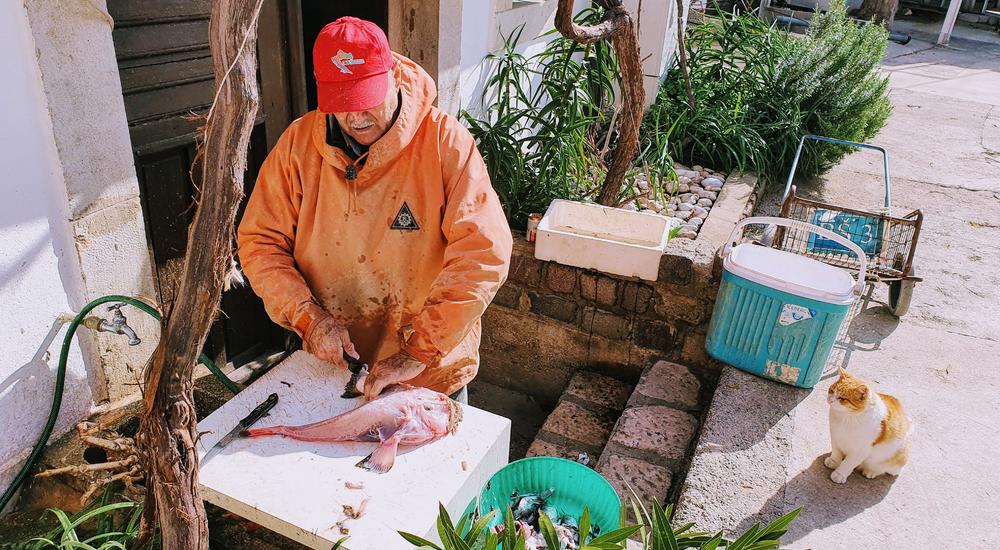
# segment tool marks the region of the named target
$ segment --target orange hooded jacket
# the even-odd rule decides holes
[[[325,115],[314,110],[290,124],[264,162],[238,231],[238,252],[242,267],[273,321],[303,336],[313,321],[329,313],[346,327],[362,359],[372,365],[402,349],[429,366],[409,383],[451,394],[475,378],[479,364],[480,318],[507,275],[512,245],[511,233],[483,161],[469,132],[456,120],[432,105],[437,92],[432,78],[412,61],[396,54],[395,78],[403,97],[398,118],[385,135],[369,148],[368,157],[352,182],[344,177],[350,161],[345,152],[326,143]]]

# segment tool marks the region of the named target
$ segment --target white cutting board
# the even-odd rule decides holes
[[[398,534],[399,529],[437,541],[436,522],[439,501],[445,505],[455,522],[492,475],[508,462],[510,420],[469,406],[463,406],[464,417],[456,433],[421,447],[402,447],[390,472],[379,475],[354,466],[375,448],[375,443],[326,443],[302,442],[278,436],[237,438],[200,467],[200,488],[203,499],[312,548],[328,550],[343,536],[335,524],[343,518],[343,504],[358,506],[364,497],[369,498],[363,517],[345,522],[350,538],[341,548],[352,550],[409,548]],[[199,423],[201,459],[223,436],[273,391],[279,395],[278,405],[254,427],[280,424],[299,425],[326,419],[364,404],[364,398],[346,400],[339,397],[350,374],[299,350]],[[346,489],[345,482],[364,482],[364,490]]]

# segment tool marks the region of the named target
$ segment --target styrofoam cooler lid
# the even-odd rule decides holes
[[[811,299],[840,305],[853,303],[855,297],[853,291],[855,282],[853,277],[846,271],[797,254],[753,244],[742,244],[734,247],[724,261],[724,268],[735,275],[781,291]]]

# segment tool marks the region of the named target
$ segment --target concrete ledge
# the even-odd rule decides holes
[[[754,521],[768,522],[784,514],[784,490],[788,477],[788,460],[791,450],[795,417],[790,413],[810,391],[771,382],[727,366],[722,369],[715,395],[703,424],[700,438],[679,498],[675,519],[677,523],[695,522],[699,531],[713,532],[723,530],[729,533]]]

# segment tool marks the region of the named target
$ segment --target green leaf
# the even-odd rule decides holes
[[[579,528],[580,543],[586,543],[590,533],[591,521],[589,508],[585,506],[578,524]]]
[[[119,509],[139,507],[139,504],[135,502],[120,502],[99,507],[86,513],[74,518],[71,527],[74,528],[97,516],[109,513]]]
[[[106,532],[97,534],[84,540],[83,542],[89,544],[93,544],[105,539],[109,539],[119,537],[124,538],[128,538],[129,535],[126,532],[115,531],[111,532]]]
[[[749,545],[753,542],[757,540],[757,536],[760,531],[760,524],[756,523],[741,536],[727,546],[727,550],[748,550]]]
[[[62,529],[62,535],[60,538],[60,545],[64,545],[70,542],[74,542],[79,540],[75,532],[73,523],[64,511],[57,509],[49,509],[49,511],[56,515]]]
[[[629,538],[640,530],[640,526],[636,525],[632,525],[614,530],[603,534],[593,539],[588,543],[589,545],[612,544],[619,543]]]
[[[539,528],[542,535],[546,542],[547,547],[551,549],[557,549],[560,547],[554,526],[546,513],[539,511]]]
[[[496,514],[495,510],[484,516],[483,516],[474,522],[464,540],[467,544],[471,546],[477,541],[487,528],[487,525]],[[487,544],[486,547],[490,550],[494,550],[495,546],[491,547]]]
[[[760,537],[761,540],[767,539],[776,540],[786,532],[788,527],[798,516],[803,509],[800,507],[784,515],[770,523],[761,530]]]
[[[443,550],[439,546],[416,535],[401,531],[397,531],[399,535],[412,545],[418,547],[428,547],[437,550]]]
[[[349,538],[350,537],[344,536],[335,542],[331,550],[338,550]]]

